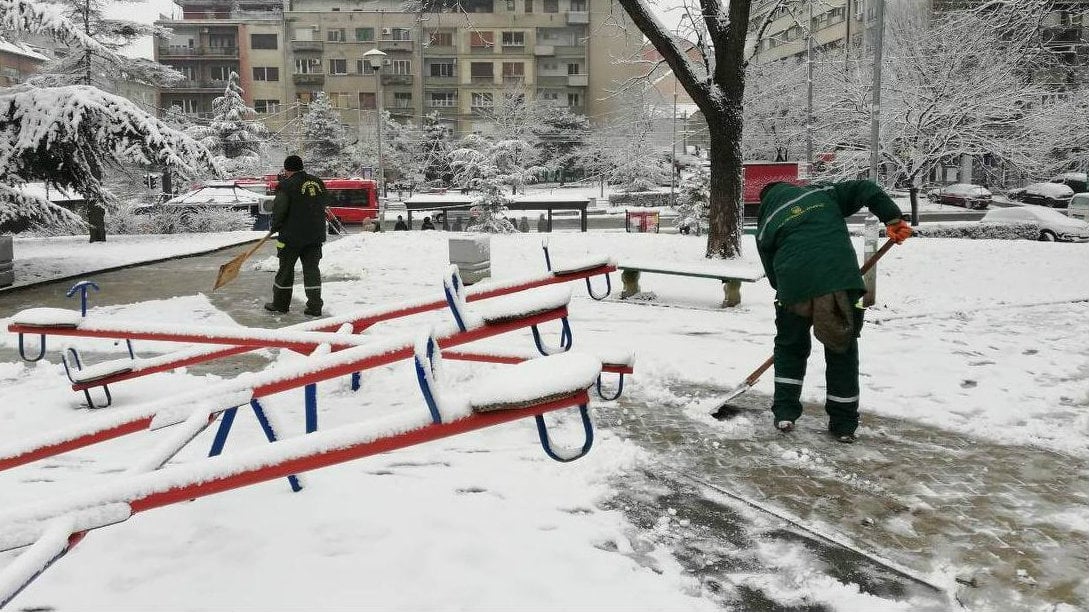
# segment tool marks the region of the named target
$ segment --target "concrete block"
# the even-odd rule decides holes
[[[13,237],[10,235],[0,235],[0,263],[5,263],[13,261]]]

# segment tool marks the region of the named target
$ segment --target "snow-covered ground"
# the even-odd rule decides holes
[[[94,610],[235,609],[711,610],[718,606],[665,550],[639,549],[625,515],[596,504],[610,495],[615,479],[649,461],[646,451],[600,427],[592,453],[575,463],[559,465],[542,454],[530,419],[308,473],[304,492],[295,495],[280,480],[143,513],[118,526],[97,530],[14,601],[11,606]],[[915,239],[893,249],[879,264],[878,305],[870,311],[862,342],[863,412],[901,417],[991,440],[1042,447],[1087,459],[1089,450],[1089,244]],[[625,393],[664,399],[676,383],[735,385],[770,354],[773,332],[772,290],[765,281],[744,285],[742,306],[721,310],[722,288],[713,280],[643,275],[642,289],[656,293],[655,305],[590,300],[583,284],[572,284],[571,323],[577,350],[634,349],[637,363]],[[436,231],[349,235],[326,245],[323,272],[338,279],[325,285],[326,310],[334,315],[419,296],[440,296],[450,236]],[[128,437],[0,473],[0,507],[5,508],[111,481],[171,432],[167,429]],[[55,353],[40,363],[0,363],[0,446],[93,417],[69,388]],[[427,412],[408,362],[365,372],[362,391],[352,394],[344,378],[319,384],[322,429],[409,412]],[[677,235],[559,232],[548,237],[554,263],[600,253],[616,259],[701,262],[705,240]],[[91,311],[153,322],[232,323],[200,294]],[[530,276],[544,271],[540,234],[491,237],[492,273],[496,279]],[[119,408],[209,386],[225,378],[182,371],[117,385],[112,393]],[[302,433],[302,393],[297,390],[271,396],[265,404],[290,437]],[[225,453],[267,445],[250,412],[240,411]],[[849,610],[900,607],[845,587],[822,593],[822,601]],[[473,379],[505,367],[447,361],[443,377],[451,390],[471,389]],[[419,331],[450,316],[438,311],[376,326],[367,335]],[[810,362],[804,397],[817,403],[823,400],[823,362],[817,350]],[[485,348],[533,351],[529,335],[520,332],[480,342]],[[213,433],[206,430],[176,461],[193,463],[206,454]],[[568,442],[579,437],[577,420],[567,417],[556,436]],[[276,263],[268,257],[243,274],[269,274]],[[130,244],[129,253],[160,256],[159,246]],[[751,237],[746,236],[745,260],[758,262]],[[684,409],[695,419],[707,419],[705,406]],[[771,393],[770,374],[756,385],[757,392]],[[65,242],[39,248],[62,257]],[[301,358],[284,351],[277,363],[289,364]],[[1089,519],[1069,517],[1089,533]],[[861,446],[869,434],[863,417]]]

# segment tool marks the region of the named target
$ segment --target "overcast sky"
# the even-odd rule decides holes
[[[112,17],[128,17],[142,22],[151,23],[158,19],[160,15],[173,16],[180,16],[180,8],[171,0],[146,0],[142,2],[113,2],[108,10],[108,14]],[[666,10],[661,7],[677,6],[681,5],[681,0],[651,0],[661,19],[670,25],[679,20],[679,12]],[[125,50],[126,55],[133,57],[144,57],[151,58],[153,53],[151,39],[147,38]]]

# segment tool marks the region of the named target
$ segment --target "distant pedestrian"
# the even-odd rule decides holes
[[[432,221],[430,216],[425,216],[421,226],[421,230],[435,230],[435,227]]]
[[[398,215],[394,228],[395,231],[406,231],[409,229],[407,225],[403,219],[404,216]]]
[[[293,289],[295,263],[301,260],[303,271],[304,290],[307,298],[305,314],[311,316],[320,316],[322,312],[321,279],[319,264],[322,254],[322,245],[326,239],[326,208],[330,202],[330,195],[321,179],[305,172],[301,158],[295,154],[285,158],[274,202],[271,231],[278,233],[277,251],[279,267],[274,280],[273,301],[265,304],[264,308],[269,311],[285,313],[289,311]]]
[[[824,346],[826,363],[826,403],[829,432],[841,442],[853,443],[859,419],[859,366],[858,343],[864,312],[860,301],[866,290],[845,220],[865,206],[887,226],[887,235],[899,244],[911,236],[911,227],[901,219],[901,210],[876,183],[859,179],[826,186],[798,186],[778,181],[762,188],[756,245],[767,277],[776,294],[773,418],[776,429],[789,433],[802,413],[800,397],[811,345],[810,328]]]

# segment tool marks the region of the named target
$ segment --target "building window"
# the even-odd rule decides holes
[[[401,28],[391,28],[389,35],[389,40],[407,41],[411,40],[411,32],[409,29]]]
[[[577,75],[581,74],[581,67],[579,63],[569,63],[567,66],[567,75]]]
[[[429,76],[434,77],[455,77],[454,67],[455,68],[453,63],[445,62],[434,62],[429,65]]]
[[[515,0],[507,0],[506,3],[506,7],[508,12],[514,12],[516,9],[516,4]]]
[[[525,0],[525,13],[530,13],[530,14],[534,12],[533,7],[534,0]]]
[[[295,58],[295,74],[321,74],[321,64],[320,59],[314,58]]]
[[[328,29],[327,32],[327,36],[326,40],[329,42],[346,42],[345,29]]]
[[[558,0],[543,0],[543,13],[559,13],[559,5]]]
[[[492,81],[494,74],[494,65],[490,62],[472,62],[470,65],[470,75],[473,80],[483,80]]]
[[[216,48],[232,48],[236,47],[236,40],[234,36],[214,34],[209,36],[209,47]]]
[[[577,93],[567,93],[567,105],[570,107],[576,107],[581,106],[581,95]]]
[[[197,114],[199,111],[199,105],[196,99],[185,98],[187,99],[176,99],[171,102],[169,106],[174,107],[178,107],[183,114]]]
[[[296,92],[296,100],[301,103],[308,104],[315,100],[317,96],[317,92],[307,91]]]
[[[278,107],[281,102],[277,99],[254,99],[254,110],[260,114],[266,114],[278,112]]]
[[[448,108],[456,106],[456,100],[455,93],[451,92],[432,92],[430,95],[430,101],[429,106],[439,108]]]
[[[453,34],[450,32],[431,32],[429,45],[433,47],[451,47],[454,45],[453,40]]]
[[[329,74],[334,75],[347,75],[347,63],[346,59],[329,59]]]
[[[277,39],[277,34],[251,34],[251,49],[270,49],[274,50],[278,48]]]
[[[559,93],[554,91],[542,91],[539,95],[542,100],[553,103],[558,102],[559,98]]]
[[[229,80],[231,74],[234,70],[232,66],[219,65],[210,67],[210,78],[214,81],[225,81]]]
[[[356,73],[362,75],[370,75],[375,72],[369,62],[361,59],[356,60]]]
[[[376,94],[372,92],[359,92],[358,96],[359,102],[359,107],[362,109],[376,109]]]
[[[523,47],[525,44],[525,36],[524,32],[503,31],[502,34],[502,43],[504,47]]]
[[[494,46],[494,32],[490,31],[472,31],[470,34],[470,46],[474,48],[485,48]]]
[[[524,63],[520,62],[504,62],[502,65],[502,74],[504,81],[518,82],[524,80]]]
[[[394,92],[394,107],[398,109],[408,109],[413,107],[412,100],[412,94],[408,92]]]
[[[303,27],[299,28],[295,28],[293,32],[293,41],[311,41],[315,40],[314,35],[315,30],[310,27]]]
[[[355,28],[355,41],[374,41],[374,28]]]
[[[348,93],[340,92],[329,92],[327,95],[333,108],[349,108],[350,104],[350,97]]]
[[[472,94],[472,108],[489,108],[493,106],[493,94],[489,92],[476,92]]]
[[[411,60],[393,60],[391,63],[391,73],[395,75],[411,75]]]
[[[279,81],[279,76],[278,67],[253,67],[253,81],[268,81],[272,82]]]
[[[586,12],[587,9],[585,0],[570,0],[570,6],[569,10],[573,12]]]

